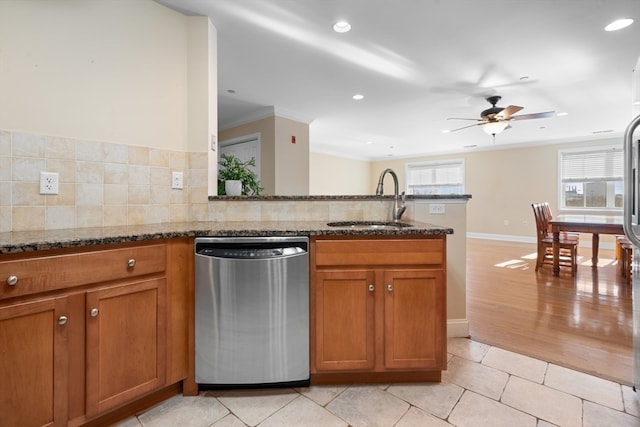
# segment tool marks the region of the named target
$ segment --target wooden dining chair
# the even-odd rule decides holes
[[[627,284],[631,284],[632,280],[632,272],[633,250],[633,246],[630,240],[625,236],[616,236],[616,257],[621,273],[622,277],[626,279]]]
[[[552,233],[551,224],[549,223],[553,218],[552,212],[550,206],[548,202],[544,202],[540,204],[542,208],[543,216],[545,220],[547,229],[550,234]],[[561,237],[567,239],[579,239],[579,233],[562,231],[560,234]]]
[[[533,203],[532,207],[534,214],[536,224],[537,242],[537,258],[535,271],[538,271],[544,264],[553,265],[553,237],[549,230],[549,225],[545,217],[545,206],[541,203]],[[575,276],[577,269],[577,250],[579,242],[579,238],[575,236],[568,237],[560,235],[560,244],[559,263],[560,267],[569,267],[572,275]]]

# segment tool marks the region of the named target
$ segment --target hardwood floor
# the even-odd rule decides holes
[[[531,244],[475,239],[467,239],[467,314],[470,326],[470,335],[473,340],[493,345],[628,385],[632,382],[632,309],[631,288],[620,275],[613,250],[600,249],[599,268],[591,268],[590,248],[579,248],[580,263],[576,277],[571,277],[568,271],[555,278],[549,265],[535,273],[536,245]]]

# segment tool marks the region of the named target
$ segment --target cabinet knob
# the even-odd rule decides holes
[[[15,286],[18,282],[18,277],[14,275],[10,275],[6,280],[7,285],[11,286]]]
[[[58,318],[58,324],[61,325],[65,325],[67,323],[68,319],[68,317],[63,315]]]
[[[387,286],[387,290],[390,292],[394,291],[393,290],[393,286],[392,284],[388,284]]]
[[[373,292],[375,288],[373,284],[371,284],[368,286],[368,290],[371,292]]]
[[[135,267],[136,263],[136,260],[132,258],[133,259],[129,259],[127,263],[128,267],[131,268]]]
[[[92,308],[89,313],[91,317],[97,317],[99,313],[99,310],[96,308]]]

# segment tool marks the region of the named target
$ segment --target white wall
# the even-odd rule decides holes
[[[196,142],[189,143],[187,115],[195,112],[188,110],[188,85],[189,27],[194,20],[150,0],[1,0],[0,5],[0,129],[30,132],[46,135],[180,150],[195,149]]]

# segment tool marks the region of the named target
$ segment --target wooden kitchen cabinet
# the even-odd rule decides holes
[[[312,242],[312,269],[311,338],[312,358],[311,363],[312,383],[347,381],[440,381],[440,371],[446,368],[446,282],[445,237],[441,238],[403,239],[372,238],[317,239]]]
[[[0,412],[3,426],[65,426],[67,422],[68,383],[67,316],[65,297],[35,299],[34,301],[7,306],[0,306]]]
[[[0,256],[0,412],[7,425],[43,426],[95,424],[116,414],[123,407],[133,407],[136,401],[152,401],[154,395],[164,393],[163,399],[179,391],[179,382],[187,376],[189,367],[187,354],[188,324],[184,310],[192,284],[191,269],[181,264],[193,251],[190,239],[176,239],[175,247],[168,241],[145,243],[104,245],[99,248],[43,251],[35,253]],[[168,349],[169,340],[183,348]],[[168,256],[181,260],[179,265],[173,265]],[[167,295],[176,300],[176,306],[172,307]],[[177,382],[177,387],[166,387]]]
[[[125,284],[87,291],[86,298],[87,321],[86,326],[86,416],[90,417],[123,404],[159,388],[165,385],[166,369],[165,303],[166,279],[152,279],[145,281]]]
[[[316,367],[318,371],[344,371],[370,369],[374,369],[375,333],[375,302],[374,285],[374,271],[357,270],[359,271],[320,271],[315,274],[315,319]]]

